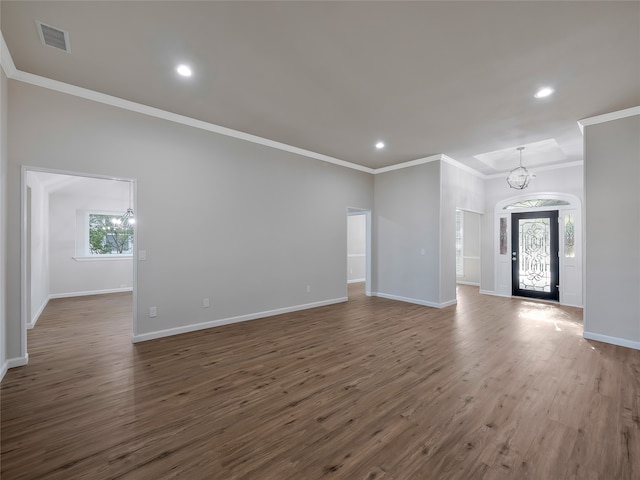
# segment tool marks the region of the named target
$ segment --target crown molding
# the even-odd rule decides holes
[[[638,106],[629,108],[596,116],[583,119],[577,122],[582,134],[584,134],[584,127],[597,124],[625,118],[636,115],[640,115],[640,106]]]
[[[261,145],[352,169],[368,173],[373,173],[373,169],[325,155],[289,145],[225,127],[145,105],[98,92],[17,70],[11,78],[26,83],[115,107],[184,125]]]
[[[242,140],[351,169],[375,175],[438,161],[442,161],[482,179],[502,178],[503,173],[488,175],[484,174],[444,154],[437,154],[389,166],[374,169],[333,157],[254,135],[138,103],[29,73],[21,71],[16,68],[1,31],[0,32],[0,63],[7,77],[14,80],[130,111],[230,137]],[[624,110],[578,121],[581,131],[584,126],[640,114],[640,106]],[[535,169],[538,171],[569,167],[583,164],[583,162],[573,162]]]
[[[373,170],[372,173],[377,174],[384,173],[396,170],[407,168],[432,162],[442,160],[443,154],[437,154],[426,157],[401,163],[379,168]]]
[[[1,46],[1,63],[7,77],[14,80],[66,94],[153,117],[196,128],[280,150],[344,167],[372,174],[375,173],[373,169],[322,154],[243,132],[160,109],[91,90],[18,70],[15,66],[7,46],[0,30]]]
[[[472,168],[444,154],[441,155],[441,160],[457,168],[473,175],[482,179],[490,178],[485,174],[483,174]]]
[[[0,32],[0,64],[5,73],[8,78],[14,78],[17,71],[14,63],[5,41],[1,31]]]

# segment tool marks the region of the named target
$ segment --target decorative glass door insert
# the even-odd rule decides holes
[[[553,300],[559,300],[558,282],[559,276],[558,245],[558,211],[548,211],[544,212],[512,213],[512,294],[514,295]]]

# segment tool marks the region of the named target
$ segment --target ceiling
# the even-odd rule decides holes
[[[367,167],[379,168],[443,153],[484,174],[495,174],[517,166],[519,145],[556,140],[560,155],[539,156],[534,163],[539,166],[582,160],[582,139],[577,120],[640,105],[640,2],[482,2],[363,2],[253,2],[127,1],[45,2],[3,0],[0,7],[1,28],[16,69],[273,140]],[[42,45],[38,36],[35,19],[69,32],[71,54]],[[475,155],[512,149],[512,161],[480,161]],[[179,77],[174,70],[179,63],[190,64],[194,74],[189,78]],[[541,86],[553,86],[555,94],[542,100],[533,97]],[[387,144],[381,151],[373,146],[379,139]]]
[[[29,170],[27,173],[30,179],[35,179],[42,187],[47,194],[70,195],[85,198],[97,197],[102,199],[107,198],[114,200],[120,200],[124,203],[131,202],[132,192],[132,184],[128,181],[99,178],[68,175],[46,172]]]

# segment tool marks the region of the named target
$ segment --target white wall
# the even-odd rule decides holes
[[[374,290],[377,295],[432,306],[440,307],[456,303],[455,242],[455,214],[456,208],[480,211],[483,205],[484,187],[482,178],[459,167],[445,157],[422,165],[376,174],[375,178],[374,263]]]
[[[50,294],[55,297],[70,296],[92,292],[101,293],[133,287],[133,257],[108,259],[102,258],[91,261],[78,261],[73,257],[85,255],[83,247],[86,242],[87,225],[83,221],[88,211],[99,211],[124,213],[129,205],[129,182],[84,178],[68,187],[57,190],[50,195],[49,205],[50,219]]]
[[[495,277],[494,267],[495,257],[498,247],[498,241],[495,237],[494,222],[494,211],[497,203],[501,201],[524,193],[528,194],[539,193],[563,193],[573,195],[583,201],[583,169],[581,165],[549,170],[532,170],[537,176],[524,191],[511,189],[506,182],[506,176],[485,180],[485,200],[484,215],[482,215],[481,232],[481,291],[495,292]]]
[[[483,207],[484,187],[483,181],[480,177],[469,172],[444,160],[441,169],[441,233],[441,253],[440,304],[450,304],[456,302],[456,286],[457,280],[455,258],[455,221],[456,209],[463,209],[481,212]]]
[[[481,215],[477,213],[462,210],[463,226],[463,275],[457,276],[457,282],[462,283],[476,285],[480,285],[480,254],[481,250],[480,233]]]
[[[357,282],[366,280],[366,214],[358,214],[347,216],[347,260],[348,276],[347,278],[349,282]]]
[[[29,276],[28,282],[30,298],[28,320],[33,327],[40,314],[48,302],[49,292],[49,197],[44,187],[36,176],[28,171],[26,181],[31,193],[30,204],[30,211],[28,215],[30,238],[27,246],[30,255]]]
[[[640,226],[640,215],[638,209],[640,202],[640,114],[630,117],[585,127],[585,192],[586,200],[585,239],[585,304],[584,333],[585,337],[640,349]]]
[[[399,299],[427,305],[440,306],[440,285],[439,281],[440,261],[440,160],[425,164],[375,175],[375,199],[373,229],[373,236],[375,240],[373,260],[373,292],[380,296]]]
[[[20,165],[137,179],[137,248],[146,250],[147,261],[138,261],[137,286],[137,334],[155,334],[166,329],[179,329],[240,316],[260,315],[278,309],[298,308],[346,299],[346,223],[343,218],[348,207],[372,209],[373,183],[372,175],[236,139],[115,108],[18,82],[9,81],[10,144],[9,149],[9,243],[10,313],[9,330],[11,354],[18,356],[20,333],[20,273],[19,250]],[[149,306],[157,306],[158,318],[148,318]],[[203,308],[204,297],[211,299],[211,308]]]

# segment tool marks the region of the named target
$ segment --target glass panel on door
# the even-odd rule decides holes
[[[513,295],[553,300],[559,300],[558,280],[559,276],[558,267],[558,211],[549,211],[547,212],[532,212],[512,214],[512,273]]]

